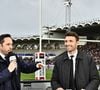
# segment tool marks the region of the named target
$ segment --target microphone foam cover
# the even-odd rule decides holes
[[[16,60],[16,56],[10,56],[9,60],[10,62]]]

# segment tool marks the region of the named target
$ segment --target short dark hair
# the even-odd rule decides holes
[[[1,45],[4,41],[4,37],[5,38],[9,37],[12,38],[10,34],[4,34],[0,35],[0,43]]]
[[[79,41],[79,37],[77,33],[72,31],[67,32],[65,33],[65,37],[68,36],[72,36],[76,38],[76,41]]]

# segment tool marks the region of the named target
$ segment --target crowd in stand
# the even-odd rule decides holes
[[[100,43],[93,43],[95,42],[91,43],[93,42],[88,42],[87,44],[83,46],[79,46],[80,50],[85,51],[88,53],[86,54],[90,54],[94,59],[96,63],[96,64],[100,65]]]
[[[84,45],[79,45],[79,48],[80,50],[85,51],[87,52],[87,54],[90,54],[94,59],[97,65],[99,65],[100,66],[100,43],[94,43],[94,42],[92,43],[92,42],[87,42],[87,44]],[[53,64],[54,62],[53,60],[50,61],[50,60],[45,63],[48,63],[48,64]],[[26,60],[26,57],[24,61],[28,61]],[[57,45],[61,45],[61,43]],[[33,61],[29,59],[29,61]],[[62,50],[61,50],[62,53]],[[62,45],[64,45],[62,44]],[[52,45],[52,44],[51,44]]]

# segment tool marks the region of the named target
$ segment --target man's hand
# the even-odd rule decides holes
[[[11,61],[8,67],[9,72],[13,72],[17,67],[17,65],[16,61]]]
[[[37,62],[36,67],[41,69],[41,67],[42,69],[44,65],[42,63],[38,63]]]
[[[58,88],[55,90],[65,90],[62,88]]]

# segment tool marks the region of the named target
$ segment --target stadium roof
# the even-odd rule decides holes
[[[69,30],[68,26],[62,27],[59,28],[59,27],[55,30],[50,30],[53,32],[63,32],[64,33],[70,30],[75,32],[79,34],[81,36],[100,36],[100,21],[98,22],[89,23],[83,24],[84,23],[81,24],[80,22],[80,24],[76,26],[74,25],[70,27],[70,28]]]

